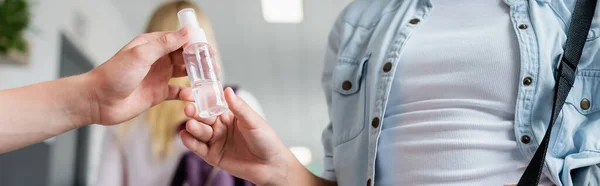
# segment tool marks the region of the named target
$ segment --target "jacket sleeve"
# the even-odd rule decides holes
[[[331,98],[333,93],[332,80],[333,71],[335,67],[337,57],[341,42],[341,30],[344,25],[342,18],[344,11],[338,17],[329,35],[324,64],[324,71],[322,75],[322,87],[324,91],[328,107],[330,121],[322,133],[322,143],[324,147],[324,172],[321,176],[325,179],[333,181],[336,181],[333,149],[335,145],[334,140],[333,126],[331,120]]]

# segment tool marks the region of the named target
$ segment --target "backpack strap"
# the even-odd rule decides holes
[[[186,179],[187,159],[185,155],[181,157],[179,164],[178,164],[174,175],[170,184],[170,186],[183,186],[185,182]]]

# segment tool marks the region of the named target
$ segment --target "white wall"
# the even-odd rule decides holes
[[[32,24],[27,34],[30,45],[30,63],[26,65],[20,65],[0,64],[0,89],[12,88],[34,83],[55,79],[58,77],[58,71],[60,48],[60,34],[63,30],[69,38],[73,40],[94,63],[99,64],[103,62],[114,54],[119,48],[130,40],[135,35],[123,21],[120,14],[108,0],[54,0],[52,1],[33,1],[32,14]],[[78,25],[76,19],[82,20],[81,24]],[[78,29],[79,25],[83,25],[83,29]],[[76,30],[84,30],[80,33]]]
[[[59,27],[58,22],[64,18],[66,10],[66,3],[62,1],[39,1],[31,12],[35,12],[32,20],[36,33],[31,34],[29,42],[31,55],[30,58],[30,64],[26,66],[20,66],[0,64],[0,89],[11,88],[48,80],[55,79],[58,73],[59,43],[58,31]]]

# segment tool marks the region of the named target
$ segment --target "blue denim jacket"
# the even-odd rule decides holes
[[[359,185],[374,185],[375,168],[374,168],[379,135],[392,81],[395,76],[395,68],[389,68],[390,63],[393,67],[397,64],[406,42],[414,32],[419,32],[419,22],[426,21],[434,6],[429,0],[356,0],[347,7],[338,18],[330,35],[322,81],[329,108],[330,123],[324,131],[322,138],[325,149],[325,178],[338,181],[342,186]],[[516,101],[515,124],[514,132],[519,142],[520,154],[526,159],[531,159],[543,136],[550,119],[556,65],[563,51],[571,15],[576,0],[504,0],[510,7],[510,15],[520,48],[521,62],[520,82],[514,82],[518,89],[518,96]],[[598,7],[578,69],[576,80],[553,130],[544,174],[558,185],[597,185],[600,181],[600,55],[600,15]]]

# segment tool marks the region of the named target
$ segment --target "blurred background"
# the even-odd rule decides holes
[[[322,171],[323,151],[320,140],[321,131],[328,122],[326,103],[320,84],[324,56],[328,33],[337,15],[350,0],[190,0],[201,9],[212,24],[226,76],[226,84],[235,84],[252,93],[261,105],[267,120],[283,139],[284,143],[308,157],[306,166],[315,173]],[[0,0],[0,72],[0,89],[12,88],[82,73],[104,62],[135,36],[143,33],[153,11],[167,0]],[[44,142],[9,153],[0,154],[0,186],[24,185],[92,185],[96,179],[106,128],[96,125],[69,132]]]

